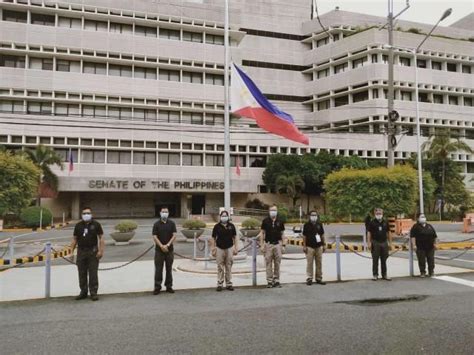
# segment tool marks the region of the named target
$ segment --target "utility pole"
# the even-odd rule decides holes
[[[396,145],[392,144],[395,142],[396,144],[395,135],[395,125],[390,118],[390,114],[394,108],[394,66],[393,59],[394,61],[393,38],[393,0],[388,0],[388,42],[389,46],[388,53],[388,86],[387,99],[388,103],[387,124],[387,135],[388,139],[387,158],[387,166],[390,167],[394,166],[394,152]]]
[[[230,213],[231,202],[230,169],[230,123],[229,100],[229,72],[230,56],[229,33],[229,0],[225,0],[224,5],[225,28],[224,33],[224,63],[225,67],[224,74],[224,146],[224,208]]]

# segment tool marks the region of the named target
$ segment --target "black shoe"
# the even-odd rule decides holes
[[[168,287],[167,289],[166,287],[166,292],[169,293],[175,293],[174,289],[172,287]]]
[[[378,280],[378,276],[376,275],[375,274],[372,278],[373,281],[377,281]]]
[[[87,298],[87,294],[84,294],[83,293],[79,294],[79,295],[75,297],[75,300],[80,300],[85,299]]]
[[[312,280],[311,279],[307,279],[306,281],[306,285],[311,286],[312,284]]]
[[[324,282],[321,280],[317,280],[316,283],[322,285],[326,285],[326,282]]]
[[[421,273],[420,276],[420,278],[425,278],[426,277],[426,273]]]
[[[162,289],[154,289],[153,294],[153,295],[157,295],[160,294],[161,290]]]
[[[91,300],[94,301],[98,301],[99,299],[98,295],[94,294],[95,295],[91,295]]]
[[[266,287],[268,288],[272,288],[273,286],[274,285],[270,282],[268,282]]]
[[[217,286],[216,290],[217,292],[221,292],[223,289],[223,287],[221,286]]]
[[[382,279],[386,281],[392,281],[392,279],[390,277],[386,276],[382,276]]]
[[[430,277],[434,277],[435,276],[434,272],[431,272],[431,274],[430,272],[428,276]]]
[[[281,288],[282,287],[280,283],[281,282],[274,282],[273,285],[274,288]]]
[[[230,291],[234,291],[234,289],[232,285],[230,285],[225,288]]]

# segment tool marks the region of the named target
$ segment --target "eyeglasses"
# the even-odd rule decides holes
[[[91,215],[91,213],[89,212],[83,212],[82,215]]]

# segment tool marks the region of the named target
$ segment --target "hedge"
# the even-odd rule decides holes
[[[42,209],[42,227],[51,225],[52,215],[51,211],[47,208],[36,206],[26,208],[22,211],[20,217],[24,225],[31,228],[36,228],[40,226],[40,221],[41,211]]]

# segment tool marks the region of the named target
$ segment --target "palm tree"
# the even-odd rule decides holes
[[[441,195],[443,195],[445,189],[446,169],[446,164],[450,159],[451,154],[459,151],[463,151],[467,153],[473,153],[473,149],[459,138],[460,137],[453,138],[449,129],[443,129],[430,136],[429,140],[422,144],[422,151],[430,158],[441,162],[442,166],[441,171]],[[442,201],[442,212],[444,208],[444,204]]]
[[[58,178],[51,169],[51,165],[55,165],[63,169],[62,158],[51,148],[43,145],[39,145],[33,150],[26,150],[25,152],[31,161],[40,169],[41,173],[39,179],[39,185],[44,182],[52,189],[57,192],[58,184]],[[41,197],[40,192],[38,189],[37,201],[37,205],[40,206],[41,204]]]
[[[295,207],[296,201],[300,198],[301,194],[305,187],[304,180],[298,175],[280,175],[276,180],[276,188],[279,193],[285,193],[292,199],[293,207]]]

